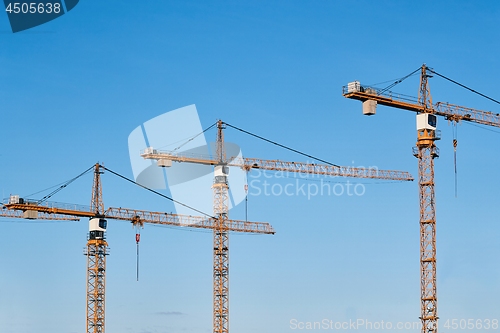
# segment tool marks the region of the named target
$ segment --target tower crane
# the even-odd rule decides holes
[[[228,264],[229,258],[228,229],[228,180],[229,166],[239,167],[247,171],[255,169],[292,172],[296,173],[348,177],[408,181],[413,181],[412,176],[407,172],[402,171],[382,170],[367,168],[346,167],[323,164],[313,164],[275,160],[266,160],[254,158],[226,157],[223,130],[227,124],[219,120],[217,124],[216,153],[213,158],[208,157],[183,155],[177,153],[157,150],[152,147],[146,148],[141,154],[142,158],[156,160],[159,167],[171,167],[173,162],[187,162],[214,166],[214,180],[213,184],[214,212],[217,223],[214,229],[214,285],[213,308],[213,333],[229,333],[229,273]]]
[[[413,155],[418,159],[420,211],[420,264],[421,286],[421,320],[423,333],[436,333],[438,329],[437,294],[436,277],[436,224],[434,178],[434,158],[439,157],[439,150],[434,142],[440,139],[440,133],[437,129],[437,116],[441,116],[450,121],[456,123],[463,121],[467,121],[489,126],[500,127],[500,115],[490,112],[473,109],[448,103],[440,102],[433,104],[428,79],[431,73],[442,76],[424,64],[420,67],[420,86],[418,99],[388,91],[361,85],[359,81],[354,81],[343,87],[343,97],[363,101],[363,115],[375,115],[377,104],[405,110],[416,112],[417,136],[416,147],[413,148]]]
[[[71,219],[85,217],[89,217],[89,236],[85,253],[87,257],[87,282],[86,333],[105,333],[105,281],[107,245],[105,238],[105,232],[107,228],[107,219],[130,221],[135,226],[143,226],[144,223],[217,230],[221,229],[221,217],[201,216],[191,216],[176,214],[112,207],[105,209],[102,198],[101,169],[109,170],[97,163],[94,168],[94,177],[91,204],[90,208],[71,204],[62,204],[25,200],[16,196],[11,196],[9,203],[3,204],[5,208],[11,211],[13,216],[22,216],[18,212],[22,212],[24,218],[34,218],[38,215],[43,217],[48,216],[66,217]],[[231,231],[258,234],[275,234],[274,230],[269,223],[232,220],[225,219],[223,229],[225,233]]]

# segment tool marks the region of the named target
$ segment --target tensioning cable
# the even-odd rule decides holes
[[[201,214],[210,218],[217,219],[211,215],[201,211],[197,209],[180,202],[159,192],[149,188],[143,185],[136,182],[135,181],[115,172],[101,165],[102,168],[111,173],[127,181],[147,190],[151,192],[169,200]]]
[[[340,167],[340,166],[324,160],[305,153],[278,143],[260,136],[244,130],[235,126],[229,124],[225,122],[223,122],[223,124],[249,135],[253,136],[269,143],[276,145],[280,147],[291,151],[307,157],[335,167]]]

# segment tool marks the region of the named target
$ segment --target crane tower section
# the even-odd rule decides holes
[[[223,130],[223,126],[221,121],[218,122],[217,145],[217,152],[218,164],[214,168],[214,177],[213,190],[215,223],[213,242],[214,249],[213,254],[214,258],[213,283],[213,327],[214,333],[229,333],[229,248],[228,227],[227,223],[228,215],[228,179],[229,169],[225,162],[225,152]]]
[[[87,257],[87,308],[86,312],[87,316],[87,333],[104,333],[105,329],[105,284],[106,262],[106,257],[108,249],[108,245],[105,239],[105,234],[107,222],[104,218],[104,206],[102,196],[102,189],[100,165],[97,162],[94,169],[94,177],[91,202],[91,210],[95,215],[89,219],[89,237],[85,254]]]
[[[420,217],[420,244],[421,300],[421,311],[422,333],[436,333],[438,329],[437,296],[436,273],[436,219],[435,204],[434,159],[440,155],[434,141],[439,140],[439,133],[436,129],[437,124],[436,117],[433,113],[433,108],[428,81],[429,76],[426,71],[426,65],[422,66],[419,97],[419,103],[423,108],[422,114],[417,114],[417,136],[416,149],[414,149],[414,155],[418,158]]]
[[[87,315],[87,333],[103,333],[105,329],[105,284],[106,262],[106,255],[108,255],[108,245],[105,239],[105,234],[107,222],[104,218],[95,217],[89,219],[89,234],[86,251],[84,253],[87,257],[87,307],[86,311]]]

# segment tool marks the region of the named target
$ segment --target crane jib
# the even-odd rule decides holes
[[[412,175],[405,171],[387,170],[379,169],[375,167],[363,168],[364,167],[341,166],[296,162],[292,162],[277,160],[268,160],[252,158],[232,157],[226,160],[224,165],[236,167],[239,167],[247,171],[254,169],[308,174],[338,177],[368,178],[375,179],[406,181],[414,181]],[[152,152],[146,152],[142,154],[143,158],[147,159],[176,161],[208,165],[216,165],[220,163],[208,157],[196,156],[188,156],[180,154],[174,154],[170,152],[162,152],[155,150]]]

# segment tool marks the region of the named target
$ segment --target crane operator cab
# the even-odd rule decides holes
[[[227,184],[228,183],[227,178],[229,174],[229,167],[225,165],[216,165],[214,168],[215,183],[223,183]]]
[[[90,218],[89,223],[89,239],[104,239],[105,237],[105,233],[107,225],[107,221],[103,218],[95,217],[94,218]]]
[[[437,126],[437,119],[436,115],[427,113],[420,113],[422,114],[417,114],[416,118],[417,120],[417,131],[426,130],[432,130],[432,131],[436,130]]]

